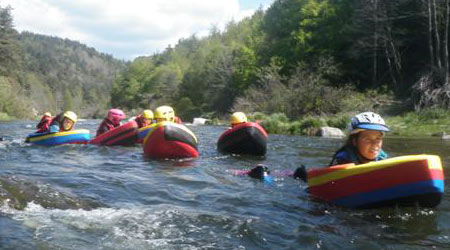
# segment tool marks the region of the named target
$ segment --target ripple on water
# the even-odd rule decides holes
[[[302,163],[309,167],[326,165],[334,151],[342,144],[341,140],[297,136],[269,135],[268,154],[264,157],[255,157],[223,154],[216,151],[216,141],[226,127],[204,126],[190,127],[199,139],[200,158],[193,160],[153,160],[144,158],[141,147],[103,147],[92,145],[66,145],[55,147],[39,147],[23,143],[23,138],[33,130],[26,127],[31,122],[14,122],[6,124],[0,123],[0,134],[8,134],[7,140],[0,143],[0,176],[7,178],[14,176],[10,181],[17,191],[11,197],[27,196],[23,210],[4,204],[0,209],[0,222],[2,227],[13,231],[0,233],[1,247],[15,249],[21,241],[24,249],[258,249],[275,249],[279,248],[296,249],[382,249],[387,248],[404,249],[443,248],[448,247],[450,232],[450,197],[447,191],[440,206],[434,209],[393,209],[355,210],[339,208],[312,201],[304,190],[307,184],[288,177],[278,177],[271,183],[231,174],[236,170],[249,169],[256,164],[266,164],[274,173],[294,169]],[[416,152],[435,153],[443,156],[446,179],[450,178],[448,145],[439,140],[427,140],[423,141],[393,138],[388,138],[385,143],[387,151],[392,155],[407,154]],[[59,197],[66,197],[70,201],[93,201],[99,206],[55,206],[65,201]],[[89,120],[76,125],[94,132],[99,121]]]
[[[47,209],[35,204],[31,204],[24,211],[15,210],[3,211],[11,214],[14,219],[35,230],[35,241],[39,245],[44,245],[52,248],[87,249],[87,246],[97,246],[97,248],[126,249],[202,249],[206,248],[223,249],[236,249],[241,247],[258,246],[262,247],[266,246],[266,241],[256,228],[263,226],[263,222],[257,218],[241,217],[237,215],[232,216],[219,213],[204,211],[198,211],[175,206],[163,205],[146,208],[133,207],[125,208],[99,208],[88,211],[84,210],[69,210]]]

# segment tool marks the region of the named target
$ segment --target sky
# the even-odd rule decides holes
[[[250,16],[261,6],[266,10],[274,0],[0,0],[0,7],[11,6],[15,29],[20,32],[25,31],[75,40],[94,48],[98,51],[109,54],[118,59],[131,60],[139,56],[146,56],[161,52],[170,45],[174,46],[180,38],[186,38],[194,34],[201,37],[207,35],[214,25],[222,30],[230,20],[238,21],[245,17]]]

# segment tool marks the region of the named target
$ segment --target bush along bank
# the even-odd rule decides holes
[[[315,136],[321,127],[333,127],[341,129],[345,132],[350,118],[355,114],[347,113],[342,113],[330,116],[306,116],[298,120],[293,121],[289,120],[287,116],[282,113],[276,113],[269,115],[257,112],[249,115],[250,121],[256,121],[264,127],[268,133],[277,134],[304,135]],[[383,115],[387,125],[391,128],[390,136],[441,136],[450,134],[450,110],[438,109],[429,109],[418,112],[408,112],[394,116],[389,116]]]
[[[15,118],[10,116],[6,113],[0,112],[0,121],[10,121],[15,119]]]
[[[450,133],[450,110],[434,108],[435,109],[429,109],[423,110],[419,112],[408,112],[397,116],[387,117],[386,122],[391,129],[391,135],[402,136],[442,136]]]
[[[301,119],[293,121],[290,121],[285,114],[281,113],[275,113],[270,115],[266,115],[262,113],[257,112],[249,115],[250,120],[259,122],[266,130],[268,133],[279,134],[304,135],[316,135],[318,131],[321,127],[335,127],[345,131],[348,122],[351,116],[350,114],[341,114],[327,117],[323,116],[306,116]]]

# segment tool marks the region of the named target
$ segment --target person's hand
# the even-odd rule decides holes
[[[307,173],[305,165],[301,164],[301,166],[296,169],[293,175],[294,178],[296,179],[300,179],[304,181],[305,182],[307,182]]]
[[[248,174],[250,177],[259,179],[263,179],[268,175],[270,174],[270,170],[269,172],[268,167],[262,164],[258,164],[257,166],[250,170],[250,171]]]

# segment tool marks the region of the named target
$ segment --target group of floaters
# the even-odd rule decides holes
[[[327,168],[314,168],[308,169],[303,165],[294,171],[270,172],[266,166],[259,165],[248,171],[239,171],[235,173],[263,179],[275,175],[292,176],[308,183],[308,191],[312,197],[340,206],[356,208],[368,208],[395,205],[434,207],[440,203],[444,190],[444,176],[440,157],[433,155],[415,155],[390,158],[382,149],[384,134],[390,130],[381,116],[372,112],[364,112],[352,117],[348,127],[349,135],[345,144],[336,152]],[[91,140],[84,136],[87,130],[72,130],[78,118],[74,112],[68,111],[53,117],[48,113],[44,114],[37,127],[38,131],[28,136],[27,141],[38,144],[40,140],[34,138],[50,136],[55,133],[74,138],[68,139],[66,143],[88,143],[106,145],[129,145],[137,142],[142,143],[145,156],[155,158],[198,158],[197,139],[193,133],[183,125],[170,106],[161,106],[156,109],[154,114],[149,110],[121,125],[120,123],[126,116],[120,109],[111,109],[98,128],[96,138]],[[230,122],[231,126],[219,137],[217,144],[218,151],[239,154],[266,155],[268,134],[258,123],[249,122],[245,114],[241,112],[236,112],[231,115]]]
[[[44,114],[37,126],[37,132],[30,134],[25,141],[33,144],[44,145],[77,144],[93,144],[110,146],[117,145],[133,145],[137,143],[142,143],[145,155],[154,158],[175,158],[198,157],[197,144],[197,139],[193,133],[183,125],[181,119],[175,115],[173,108],[169,106],[161,106],[155,109],[155,114],[150,110],[144,110],[140,115],[130,118],[126,123],[122,124],[122,122],[126,117],[125,113],[119,109],[110,109],[107,115],[100,124],[96,132],[96,137],[91,139],[89,131],[84,129],[78,130],[73,130],[78,119],[76,114],[72,111],[64,111],[53,118],[49,112],[44,113]]]

